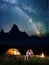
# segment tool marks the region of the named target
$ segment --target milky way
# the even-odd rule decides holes
[[[16,24],[18,27],[20,31],[24,32],[24,31],[29,35],[41,35],[41,33],[45,34],[48,30],[49,32],[49,26],[48,19],[49,21],[48,11],[49,13],[48,2],[49,4],[48,0],[0,0],[0,31],[2,28],[5,32],[9,32],[9,31],[13,25],[14,24]]]

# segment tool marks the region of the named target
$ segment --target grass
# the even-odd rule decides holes
[[[18,56],[20,57],[12,56],[5,56],[1,55],[0,58],[0,65],[49,65],[49,58],[40,58],[35,56],[29,60],[27,62],[24,58],[24,56]]]

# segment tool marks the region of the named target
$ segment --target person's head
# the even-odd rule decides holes
[[[30,51],[31,52],[33,52],[31,48]]]
[[[29,52],[29,50],[26,51]]]

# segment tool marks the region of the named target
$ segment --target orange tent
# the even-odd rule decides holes
[[[6,55],[21,55],[19,51],[20,50],[14,49],[16,48],[12,48],[8,50],[5,54]]]

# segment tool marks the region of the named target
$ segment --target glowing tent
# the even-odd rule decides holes
[[[5,54],[6,55],[21,55],[19,51],[20,50],[14,49],[16,48],[12,48],[8,50]]]
[[[40,57],[44,58],[45,56],[43,52],[40,56]]]

